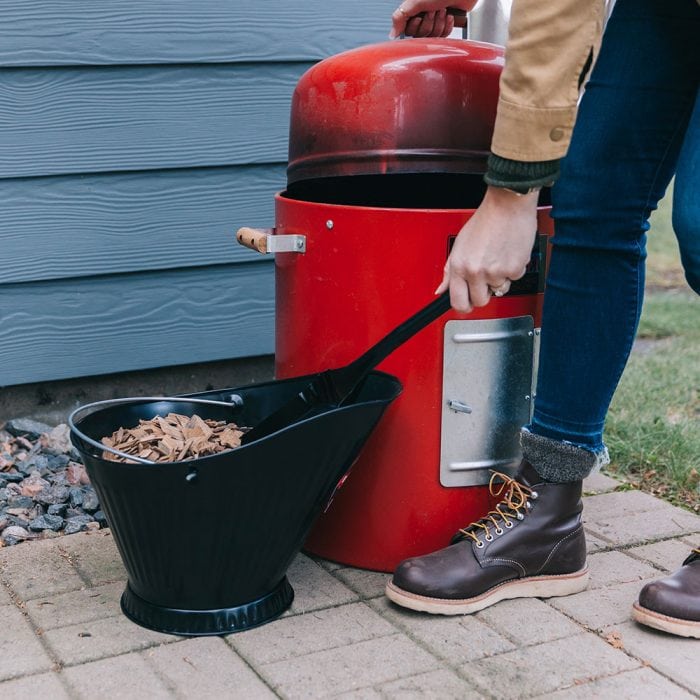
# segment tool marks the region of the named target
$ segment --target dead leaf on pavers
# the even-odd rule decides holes
[[[624,649],[624,644],[620,632],[614,630],[608,634],[604,637],[605,641],[614,648],[619,649]]]

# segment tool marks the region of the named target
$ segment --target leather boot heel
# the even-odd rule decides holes
[[[401,606],[430,613],[450,615],[473,613],[508,598],[565,596],[585,590],[588,582],[585,540],[581,518],[582,503],[581,498],[582,482],[560,483],[544,482],[528,462],[524,462],[517,478],[495,473],[489,486],[493,495],[502,499],[498,506],[479,521],[459,531],[450,546],[431,554],[406,560],[400,564],[386,588],[386,597]]]

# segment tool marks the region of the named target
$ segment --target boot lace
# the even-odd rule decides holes
[[[485,531],[485,540],[489,542],[494,539],[490,529],[491,527],[496,535],[501,535],[504,531],[500,524],[509,529],[513,527],[513,521],[523,519],[531,507],[530,499],[535,500],[538,496],[537,492],[505,474],[498,472],[493,472],[489,484],[490,494],[495,498],[503,497],[496,507],[479,520],[459,530],[457,534],[471,538],[479,548],[485,547],[484,542],[477,536]]]

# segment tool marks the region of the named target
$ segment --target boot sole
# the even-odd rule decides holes
[[[589,576],[588,567],[570,574],[531,577],[505,582],[475,597],[463,599],[443,599],[418,595],[402,589],[389,580],[385,590],[386,596],[396,604],[414,610],[434,614],[449,615],[472,614],[505,599],[538,597],[543,598],[566,596],[580,592],[587,588]]]
[[[634,603],[632,609],[632,616],[634,620],[641,624],[678,636],[693,638],[700,638],[700,622],[671,617],[645,608],[638,603]]]

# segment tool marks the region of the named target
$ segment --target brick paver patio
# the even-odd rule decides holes
[[[391,605],[382,595],[387,576],[299,556],[288,574],[297,595],[292,609],[279,620],[254,630],[222,638],[185,639],[144,630],[121,615],[118,602],[126,577],[109,530],[69,536],[0,549],[0,698],[189,698],[438,698],[505,698],[546,696],[553,698],[700,698],[700,641],[657,633],[630,622],[630,606],[643,583],[676,568],[700,538],[700,518],[638,491],[615,491],[618,483],[602,475],[588,479],[585,518],[589,539],[591,583],[587,591],[567,598],[506,601],[470,617],[436,617],[413,613]]]

